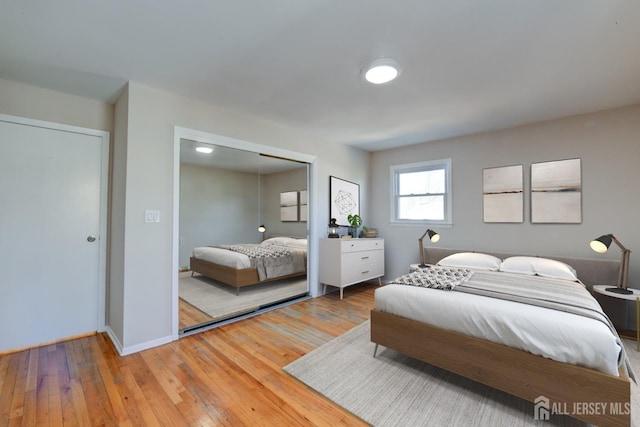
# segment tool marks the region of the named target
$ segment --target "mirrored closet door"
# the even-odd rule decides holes
[[[307,212],[308,164],[221,146],[182,140],[180,168],[179,253],[179,329],[181,334],[188,334],[265,310],[274,306],[295,300],[308,295],[307,266]]]

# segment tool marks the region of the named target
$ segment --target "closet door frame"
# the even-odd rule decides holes
[[[307,229],[309,242],[318,241],[319,230],[314,226],[316,217],[316,196],[317,192],[316,165],[316,156],[306,154],[219,135],[187,128],[175,126],[174,133],[173,213],[172,294],[172,338],[175,340],[179,339],[179,223],[180,197],[180,145],[182,138],[202,143],[222,146],[294,160],[308,164],[308,204],[309,202]],[[308,264],[307,274],[309,290],[312,297],[318,296],[319,287],[317,278],[318,254],[313,245],[308,245],[308,254],[307,258]]]

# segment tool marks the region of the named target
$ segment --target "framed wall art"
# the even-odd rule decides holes
[[[483,169],[483,220],[487,223],[522,223],[524,220],[524,202],[523,169],[522,165],[509,166]]]
[[[307,222],[308,212],[308,194],[307,190],[301,190],[299,193],[299,221],[303,222]]]
[[[330,218],[335,218],[338,225],[345,226],[350,226],[347,217],[350,215],[359,214],[360,199],[359,194],[359,184],[347,181],[330,175]]]
[[[581,159],[575,159],[562,160],[531,164],[531,223],[581,223]]]
[[[286,222],[293,222],[298,221],[298,191],[280,192],[280,205],[281,221]]]

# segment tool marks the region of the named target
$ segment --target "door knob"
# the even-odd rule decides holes
[[[87,241],[90,242],[94,242],[96,240],[95,236],[90,235],[90,236],[87,237]]]

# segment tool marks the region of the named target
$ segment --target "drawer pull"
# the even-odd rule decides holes
[[[368,269],[367,271],[364,271],[360,274],[365,274],[369,273]]]
[[[369,256],[365,256],[360,258],[363,260],[368,259],[369,259]]]

